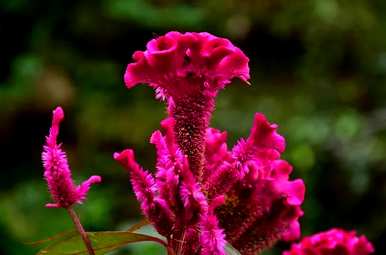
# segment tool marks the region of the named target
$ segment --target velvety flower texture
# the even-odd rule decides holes
[[[64,117],[64,113],[61,107],[57,107],[53,112],[52,124],[43,149],[42,157],[44,169],[44,177],[46,180],[54,203],[50,203],[46,204],[46,207],[55,208],[68,208],[77,203],[82,203],[86,198],[86,196],[92,184],[101,182],[101,176],[91,176],[88,180],[84,181],[81,185],[77,186],[74,183],[71,176],[71,171],[68,164],[66,154],[61,148],[61,144],[57,144],[57,137],[59,133],[59,126]]]
[[[167,99],[169,112],[175,119],[176,138],[184,154],[188,156],[190,167],[196,177],[200,178],[203,170],[204,158],[204,142],[205,132],[208,127],[211,114],[214,109],[214,99],[218,91],[226,86],[235,76],[246,82],[249,78],[248,58],[227,39],[217,37],[207,33],[188,33],[170,32],[165,35],[152,40],[147,45],[146,51],[137,51],[132,55],[135,62],[128,65],[124,78],[127,87],[130,88],[139,83],[146,83],[157,90],[157,98]]]
[[[292,168],[286,161],[280,159],[280,153],[284,150],[285,144],[283,137],[276,133],[277,126],[269,123],[262,114],[256,114],[253,128],[248,139],[241,139],[230,152],[226,144],[226,133],[212,128],[207,129],[205,147],[206,155],[203,181],[198,182],[190,169],[186,156],[181,151],[174,137],[174,118],[168,118],[162,122],[163,132],[155,131],[150,139],[157,149],[157,170],[155,176],[144,170],[135,162],[132,149],[114,154],[114,158],[128,169],[135,194],[140,202],[143,213],[154,225],[159,232],[166,237],[171,247],[177,247],[178,254],[224,254],[225,239],[243,254],[254,254],[270,246],[279,239],[291,239],[299,237],[300,232],[298,220],[302,215],[301,205],[303,201],[305,188],[301,180],[288,181]]]
[[[246,139],[242,139],[229,151],[226,143],[227,133],[208,127],[217,92],[230,82],[235,76],[245,81],[249,78],[248,58],[226,39],[216,37],[207,33],[186,33],[170,32],[147,43],[147,50],[135,52],[133,57],[136,62],[128,65],[125,75],[125,83],[129,88],[138,83],[147,83],[157,91],[157,97],[166,99],[168,106],[168,118],[161,122],[162,131],[154,131],[149,142],[155,145],[157,152],[157,163],[155,176],[142,168],[136,163],[132,149],[113,154],[115,158],[129,171],[133,188],[144,214],[155,227],[159,233],[165,236],[171,249],[178,255],[210,254],[223,255],[226,241],[230,243],[244,255],[255,254],[268,247],[280,239],[290,240],[299,237],[300,229],[298,219],[304,214],[300,208],[304,198],[305,187],[302,180],[288,180],[293,167],[279,157],[285,148],[285,139],[276,132],[277,125],[269,123],[263,114],[256,114],[250,136]]]
[[[290,250],[283,253],[283,255],[367,255],[373,253],[374,249],[373,245],[369,242],[365,236],[357,236],[355,231],[347,231],[340,229],[331,229],[331,230],[312,235],[313,236],[305,237],[299,244],[293,244]]]

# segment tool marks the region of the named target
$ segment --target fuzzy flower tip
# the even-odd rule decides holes
[[[188,33],[170,32],[148,42],[146,51],[136,51],[133,56],[135,62],[128,65],[124,77],[125,84],[129,89],[139,83],[147,83],[156,90],[157,98],[167,100],[169,113],[175,120],[175,136],[180,148],[188,158],[191,170],[200,179],[203,170],[205,134],[214,108],[214,102],[217,92],[231,82],[232,78],[239,78],[247,83],[249,76],[248,59],[244,53],[227,39],[217,37],[208,33]]]
[[[283,252],[283,255],[328,255],[332,254],[341,255],[367,255],[373,253],[374,249],[373,245],[369,242],[365,236],[357,236],[355,231],[347,231],[340,229],[335,228],[328,231],[319,233],[305,238],[299,243],[293,244],[290,250]]]
[[[59,127],[60,123],[64,118],[64,113],[61,107],[57,107],[53,112],[52,124],[50,129],[49,134],[46,138],[46,143],[43,148],[42,158],[45,171],[44,172],[44,177],[46,180],[54,203],[50,203],[46,204],[46,207],[55,208],[68,208],[77,203],[82,203],[85,199],[91,185],[102,181],[100,176],[91,176],[88,180],[84,181],[81,185],[77,186],[74,183],[71,176],[71,171],[68,164],[66,154],[61,148],[61,144],[57,144],[57,137],[59,133]]]

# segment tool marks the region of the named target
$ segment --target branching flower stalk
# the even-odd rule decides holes
[[[226,242],[230,243],[244,255],[257,254],[280,239],[289,240],[299,237],[300,229],[298,219],[304,214],[300,208],[304,198],[305,187],[302,180],[288,180],[292,169],[290,164],[279,158],[285,147],[285,139],[276,132],[278,126],[270,123],[260,112],[256,114],[250,136],[246,139],[242,139],[229,151],[226,142],[226,133],[210,127],[210,120],[215,107],[215,99],[219,91],[229,84],[233,78],[238,78],[249,84],[249,60],[241,50],[233,45],[229,40],[206,33],[188,33],[171,32],[154,39],[148,43],[145,51],[136,51],[133,56],[134,62],[128,65],[124,78],[127,87],[131,88],[139,83],[146,83],[156,90],[156,98],[166,101],[168,116],[161,124],[162,129],[154,132],[151,137],[150,142],[155,145],[157,152],[156,175],[143,169],[135,160],[133,149],[127,149],[114,154],[114,158],[128,170],[133,188],[144,215],[167,240],[169,245],[177,255],[224,255]]]
[[[101,182],[101,176],[92,176],[87,180],[78,186],[76,186],[72,179],[70,170],[65,152],[61,148],[61,144],[57,144],[57,137],[59,133],[59,127],[61,122],[64,118],[64,113],[61,107],[57,107],[53,112],[52,124],[43,149],[42,157],[44,169],[44,178],[46,179],[51,196],[54,202],[46,204],[46,207],[51,208],[62,208],[66,209],[70,216],[86,247],[89,254],[94,255],[95,253],[92,247],[91,242],[86,233],[78,217],[73,208],[73,205],[83,203],[92,184]]]

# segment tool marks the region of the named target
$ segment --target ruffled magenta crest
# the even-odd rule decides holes
[[[165,94],[174,98],[181,97],[197,92],[203,92],[211,94],[216,94],[218,89],[222,88],[230,82],[232,78],[238,77],[244,81],[249,80],[249,74],[248,59],[241,50],[234,46],[229,40],[217,37],[207,33],[188,33],[171,32],[150,41],[148,43],[145,51],[136,51],[133,55],[134,63],[128,65],[124,78],[126,84],[129,89],[139,83],[146,83],[155,88],[161,88]]]
[[[45,207],[57,208],[61,207],[64,208],[68,208],[77,203],[80,204],[85,200],[88,192],[92,184],[101,182],[101,176],[91,176],[88,180],[84,181],[81,185],[77,186],[74,183],[71,176],[71,171],[68,164],[66,153],[61,149],[61,145],[56,143],[59,132],[59,127],[61,122],[64,118],[64,113],[61,107],[57,107],[53,112],[52,124],[43,149],[42,157],[44,169],[44,177],[46,180],[54,203],[48,203]]]
[[[369,242],[365,236],[358,236],[355,231],[347,231],[335,228],[324,232],[318,233],[308,237],[303,238],[301,242],[292,245],[290,250],[283,253],[283,255],[325,255],[329,254],[350,255],[367,255],[373,253],[374,249],[373,245]]]

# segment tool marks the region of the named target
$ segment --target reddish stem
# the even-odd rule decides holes
[[[176,255],[176,254],[173,249],[172,247],[167,246],[167,254],[170,255]]]
[[[200,180],[202,176],[205,158],[204,154],[205,150],[205,139],[206,129],[208,128],[211,115],[214,109],[214,97],[207,96],[200,94],[194,96],[190,96],[176,100],[175,100],[172,112],[173,117],[176,122],[174,128],[174,130],[177,142],[183,153],[188,157],[190,170],[191,170],[198,180]]]
[[[74,208],[69,207],[68,209],[67,207],[67,212],[68,212],[77,230],[81,236],[86,247],[89,255],[95,255],[95,253],[92,247],[91,241],[90,240],[80,221],[79,217],[73,209]]]

